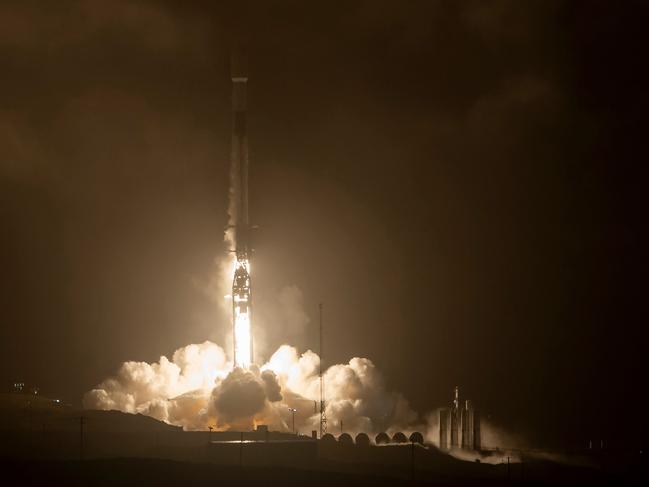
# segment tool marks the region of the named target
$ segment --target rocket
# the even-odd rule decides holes
[[[251,249],[250,244],[250,228],[248,202],[248,142],[246,112],[246,94],[248,77],[243,56],[235,52],[231,60],[232,102],[231,175],[231,193],[234,222],[233,226],[235,247],[234,252],[236,256],[232,287],[234,367],[249,367],[253,360],[252,317],[252,290],[250,272]]]

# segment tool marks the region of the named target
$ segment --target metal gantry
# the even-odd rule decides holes
[[[320,389],[320,439],[327,431],[327,425],[324,390],[324,379],[322,371],[323,357],[323,305],[321,302],[319,305],[319,348],[320,362],[319,367]]]

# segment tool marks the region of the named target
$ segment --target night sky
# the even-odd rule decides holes
[[[325,303],[325,344],[328,364],[359,356],[372,358],[392,389],[401,391],[421,414],[449,402],[454,384],[496,422],[535,445],[582,445],[590,438],[629,439],[637,432],[619,425],[620,418],[636,411],[640,435],[647,437],[646,390],[647,310],[647,119],[649,96],[646,51],[647,2],[561,1],[260,1],[232,7],[233,2],[75,1],[40,2],[20,0],[0,3],[0,378],[5,389],[17,378],[40,386],[43,392],[79,405],[82,395],[128,359],[151,361],[189,343],[213,340],[230,350],[230,327],[205,289],[225,248],[230,129],[229,51],[235,39],[244,39],[249,53],[249,127],[251,158],[251,218],[257,226],[253,267],[257,314],[266,326],[258,351],[266,358],[281,342],[317,350],[317,302]],[[312,320],[307,326],[293,326],[277,304],[288,287]]]

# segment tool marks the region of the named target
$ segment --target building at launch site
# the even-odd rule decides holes
[[[450,408],[443,408],[439,410],[439,447],[443,450],[462,448],[463,449],[480,450],[482,446],[481,441],[481,425],[480,412],[474,408],[471,401],[467,399],[462,405],[459,395],[459,387],[456,386],[454,390],[454,398]]]

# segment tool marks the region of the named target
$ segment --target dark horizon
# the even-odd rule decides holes
[[[266,329],[260,352],[266,359],[281,343],[317,350],[317,303],[325,303],[327,365],[365,356],[375,363],[391,389],[402,392],[421,415],[451,402],[454,385],[508,432],[534,445],[573,446],[601,438],[613,442],[647,441],[649,422],[640,410],[635,431],[619,426],[642,395],[645,374],[647,229],[644,206],[647,114],[646,3],[592,1],[398,2],[249,2],[235,13],[228,2],[142,0],[112,4],[84,1],[47,5],[37,2],[6,2],[0,7],[1,105],[0,109],[1,281],[0,380],[7,385],[20,378],[80,406],[81,396],[128,360],[153,361],[188,344],[212,340],[230,352],[230,326],[205,292],[216,258],[225,253],[230,132],[229,50],[235,38],[245,37],[249,56],[250,215],[256,229],[253,262],[257,312]],[[278,296],[287,285],[299,288],[310,323],[294,324]]]

